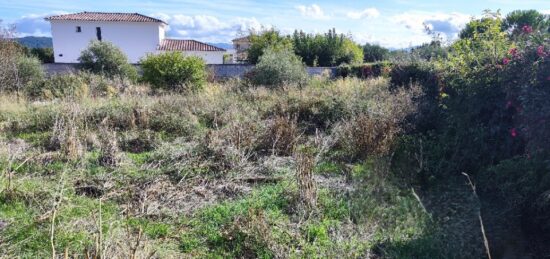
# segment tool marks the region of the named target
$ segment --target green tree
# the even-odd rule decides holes
[[[304,82],[307,78],[307,72],[300,58],[294,54],[290,49],[282,49],[270,47],[271,48],[266,49],[264,53],[261,57],[253,72],[253,76],[252,80],[255,85],[261,85],[271,87],[279,87],[288,84],[299,84]]]
[[[500,27],[502,23],[502,20],[500,12],[492,12],[489,10],[485,10],[481,19],[477,19],[471,20],[459,34],[460,39],[472,38],[475,34],[480,35],[492,28],[494,28],[494,23],[497,22]]]
[[[363,51],[361,47],[354,42],[350,37],[343,34],[337,34],[334,28],[333,29],[324,34],[307,34],[301,31],[295,31],[292,37],[292,41],[294,48],[295,54],[301,57],[305,64],[309,66],[336,66],[345,63],[349,64],[356,63],[361,63],[363,59]]]
[[[264,51],[268,48],[285,49],[293,49],[292,43],[289,37],[283,36],[277,29],[272,28],[270,29],[264,29],[259,32],[251,32],[249,39],[251,44],[247,51],[248,62],[254,64],[258,63],[259,57],[263,55]]]
[[[448,58],[444,63],[448,66],[452,66],[453,69],[449,69],[456,75],[468,79],[467,74],[478,70],[484,66],[489,64],[494,65],[501,63],[511,45],[505,32],[502,31],[502,18],[498,15],[489,14],[478,20],[473,20],[467,24],[465,29],[461,32],[461,39],[451,45]]]
[[[186,57],[180,52],[168,52],[155,55],[149,55],[140,61],[143,72],[142,79],[158,89],[181,91],[194,90],[201,89],[204,85],[206,81],[206,65],[203,59],[192,56]]]
[[[101,41],[91,41],[87,48],[82,51],[80,56],[78,59],[83,69],[88,71],[106,76],[110,78],[118,77],[123,78],[127,78],[131,80],[137,80],[137,70],[129,62],[127,56],[123,53],[121,49],[114,45],[113,43]]]
[[[54,53],[52,48],[32,48],[30,51],[30,55],[37,57],[42,63],[54,63]]]
[[[549,32],[550,26],[550,20],[549,15],[545,15],[535,10],[516,10],[509,13],[504,20],[502,24],[502,28],[507,31],[508,31],[513,35],[517,35],[521,34],[523,26],[530,26],[533,30],[545,32]]]
[[[436,58],[446,57],[447,53],[447,48],[443,46],[442,47],[441,41],[432,41],[429,43],[425,43],[419,46],[415,47],[411,49],[411,53],[414,55],[419,55],[417,56],[421,58],[428,61],[433,59]]]
[[[364,53],[362,47],[356,43],[348,37],[345,37],[343,41],[341,51],[338,58],[337,59],[336,63],[335,63],[330,66],[334,66],[345,63],[349,64],[362,63],[364,58]]]
[[[363,46],[364,59],[362,59],[366,62],[373,62],[382,61],[388,59],[389,54],[389,50],[377,44],[373,44],[367,43]]]

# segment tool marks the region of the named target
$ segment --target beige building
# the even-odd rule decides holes
[[[237,38],[232,40],[233,44],[235,50],[234,59],[236,63],[246,63],[248,62],[247,51],[251,44],[248,36],[244,37]]]

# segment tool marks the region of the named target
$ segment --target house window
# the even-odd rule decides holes
[[[81,32],[81,26],[77,26],[76,28],[76,32],[79,33]]]
[[[96,27],[96,33],[97,39],[98,41],[102,41],[101,27],[100,29],[100,27]]]

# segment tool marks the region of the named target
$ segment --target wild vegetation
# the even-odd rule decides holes
[[[292,43],[259,48],[258,65],[246,78],[218,82],[210,80],[202,62],[171,53],[144,58],[143,76],[132,79],[119,68],[128,65],[122,54],[103,67],[104,58],[89,58],[89,69],[73,74],[44,76],[37,61],[19,61],[25,55],[6,36],[1,42],[0,82],[0,248],[3,257],[162,258],[203,257],[291,258],[498,258],[545,257],[549,252],[550,130],[546,122],[550,113],[550,52],[549,17],[532,11],[515,11],[505,18],[490,12],[468,24],[458,40],[449,45],[436,41],[378,63],[340,65],[337,77],[305,75],[303,56],[297,55]],[[119,51],[113,46],[105,43],[92,57]],[[377,48],[373,60],[386,55]],[[84,54],[97,47],[94,42]]]

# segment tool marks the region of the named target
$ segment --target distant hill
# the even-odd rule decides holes
[[[18,42],[23,45],[29,48],[52,48],[53,44],[52,43],[52,38],[50,37],[42,37],[28,36],[26,37],[18,38]]]
[[[206,43],[220,48],[227,49],[225,50],[233,49],[233,44],[229,43]]]
[[[42,37],[28,36],[26,37],[18,38],[18,42],[23,45],[30,48],[50,48],[53,46],[51,37]],[[218,47],[226,49],[233,49],[233,45],[230,43],[207,43],[209,44]]]

